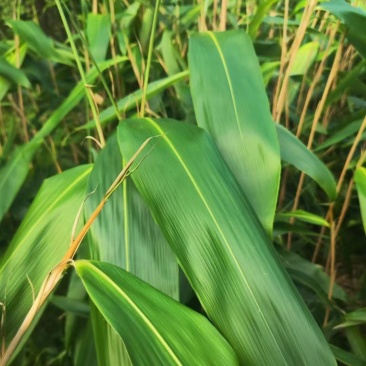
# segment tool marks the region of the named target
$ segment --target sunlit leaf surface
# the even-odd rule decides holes
[[[104,262],[86,261],[77,261],[75,265],[78,274],[81,278],[89,295],[96,306],[108,322],[123,339],[129,352],[133,365],[234,365],[238,364],[236,355],[227,342],[212,324],[203,316],[184,306],[125,271],[118,267]]]
[[[162,135],[155,147],[132,175],[137,187],[147,203],[155,219],[164,233],[207,314],[237,352],[241,363],[250,365],[313,364],[334,365],[335,361],[321,332],[278,260],[271,243],[235,179],[223,160],[212,139],[205,131],[197,127],[169,120],[153,120],[148,118],[125,121],[119,125],[118,134],[122,152],[128,159],[147,137]]]

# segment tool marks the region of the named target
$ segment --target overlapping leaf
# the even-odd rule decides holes
[[[175,257],[159,228],[153,220],[148,208],[137,191],[130,177],[113,194],[91,228],[88,236],[91,248],[91,258],[100,260],[118,265],[174,298],[178,300],[178,288],[179,284],[178,267]],[[113,135],[99,155],[88,181],[88,190],[93,191],[96,187],[96,192],[89,198],[85,205],[84,212],[86,217],[90,216],[111,184],[123,168],[123,159],[119,149],[116,135]],[[95,318],[101,315],[93,312],[93,326],[95,330],[96,345],[98,352],[99,364],[121,364],[124,356],[123,345],[110,330],[104,328],[109,325]],[[115,352],[104,352],[110,344],[114,344]]]
[[[274,364],[321,364],[334,365],[335,361],[321,332],[279,262],[271,244],[250,205],[208,134],[198,127],[167,120],[138,119],[121,123],[118,130],[122,153],[128,159],[145,139],[152,136],[162,135],[161,140],[139,168],[133,174],[134,182],[147,203],[156,221],[163,231],[207,314],[236,351],[242,364]]]
[[[45,181],[35,199],[0,263],[0,301],[5,305],[6,319],[3,331],[5,335],[5,344],[12,339],[32,304],[33,300],[46,276],[58,263],[69,248],[73,225],[85,194],[86,180],[91,170],[91,165],[86,165],[75,168],[53,177]]]
[[[81,278],[89,295],[96,306],[108,322],[124,340],[133,364],[138,365],[232,365],[238,364],[235,353],[224,338],[206,318],[177,302],[125,271],[118,267],[107,263],[91,261],[76,261],[75,266],[78,274]]]
[[[325,164],[312,152],[294,135],[284,127],[276,123],[276,130],[280,145],[281,159],[289,163],[315,180],[328,196],[329,200],[334,200],[337,194],[335,180],[332,174]]]

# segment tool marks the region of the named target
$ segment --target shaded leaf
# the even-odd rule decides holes
[[[362,168],[357,169],[354,176],[354,179],[356,183],[357,190],[361,213],[363,225],[365,233],[366,233],[366,168],[360,167]]]
[[[364,366],[366,365],[365,361],[358,356],[357,356],[338,347],[331,344],[330,347],[335,356],[338,361],[342,362],[342,364],[349,366]]]
[[[178,275],[178,266],[174,255],[159,228],[154,221],[147,207],[129,177],[109,199],[108,203],[93,224],[88,235],[91,251],[91,259],[96,259],[118,265],[174,298],[178,299],[179,280]],[[124,164],[118,144],[116,135],[113,135],[98,156],[88,182],[88,190],[92,191],[97,187],[96,191],[87,201],[84,208],[84,213],[86,217],[90,216],[110,186],[122,169]],[[126,357],[123,350],[124,346],[119,337],[114,331],[104,328],[110,326],[105,322],[98,319],[101,315],[95,310],[92,314],[92,318],[99,363],[107,365],[121,364]],[[114,352],[109,352],[104,351],[113,344]]]
[[[175,301],[127,272],[116,266],[107,263],[83,260],[75,263],[76,271],[81,278],[90,297],[101,313],[123,339],[129,352],[132,363],[136,365],[195,365],[215,364],[222,365],[232,365],[237,364],[236,355],[227,342],[209,321],[201,315]]]
[[[35,153],[43,142],[43,139],[51,133],[68,113],[79,103],[85,95],[85,85],[81,80],[72,90],[60,106],[54,111],[31,141],[23,145],[16,150],[14,152],[3,167],[0,170],[0,194],[3,198],[0,204],[0,222],[10,206],[24,182],[29,170],[29,164],[32,160]],[[123,57],[101,63],[99,66],[101,72],[113,64],[127,60],[127,58]],[[88,83],[92,84],[98,75],[97,68],[92,68],[86,76]]]
[[[328,294],[330,285],[330,278],[320,266],[308,261],[291,251],[278,250],[281,258],[286,269],[294,281],[314,291],[324,303],[329,304]],[[333,293],[333,298],[346,302],[347,300],[346,294],[342,288],[336,284],[334,284]]]
[[[325,191],[330,201],[334,200],[337,194],[335,180],[332,174],[324,163],[312,152],[294,135],[284,127],[278,124],[276,124],[277,135],[280,143],[281,158],[309,176],[318,183],[321,188]]]
[[[24,72],[13,66],[4,59],[5,58],[0,58],[0,75],[16,85],[19,85],[24,87],[29,88],[31,84],[30,83],[27,77]]]
[[[366,307],[364,307],[347,314],[344,317],[344,321],[340,324],[333,328],[335,329],[339,329],[357,325],[366,324]]]
[[[18,63],[19,60],[19,65],[22,65],[23,62],[27,51],[27,46],[25,45],[20,45],[20,46],[17,52],[13,46],[10,51],[9,50],[5,56],[6,63],[7,62],[15,68]],[[2,100],[8,91],[11,85],[11,82],[5,77],[0,75],[0,101]]]
[[[163,91],[169,87],[180,81],[184,80],[188,75],[188,71],[184,71],[180,73],[157,81],[149,83],[147,89],[147,100],[152,97]],[[142,90],[138,90],[132,93],[118,101],[117,104],[118,110],[122,113],[126,112],[133,109],[137,107],[141,101],[142,95]],[[117,119],[114,107],[109,107],[101,112],[99,116],[100,122],[102,126],[108,123]],[[95,128],[95,120],[92,120],[75,130]]]
[[[60,261],[69,247],[73,225],[80,206],[84,198],[87,177],[91,170],[91,165],[77,167],[46,180],[43,184],[15,235],[0,263],[0,301],[5,304],[6,314],[6,322],[3,330],[5,335],[5,344],[12,339],[33,302],[33,298],[38,292],[43,281],[47,275]]]
[[[52,39],[46,36],[45,34],[39,26],[39,25],[32,21],[14,20],[8,20],[7,22],[11,27],[14,32],[19,35],[20,39],[27,43],[30,49],[36,53],[39,57],[58,62],[70,65],[72,65],[72,61],[57,50]]]

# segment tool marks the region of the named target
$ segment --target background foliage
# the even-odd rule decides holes
[[[195,351],[195,362],[209,362],[215,349],[224,364],[255,360],[276,357],[274,349],[286,348],[284,364],[304,354],[303,364],[319,363],[318,353],[310,351],[311,344],[324,341],[319,325],[339,364],[360,365],[366,364],[366,274],[365,270],[366,190],[365,157],[366,97],[366,3],[338,0],[326,2],[225,1],[169,2],[61,1],[28,0],[21,2],[3,1],[0,6],[0,284],[2,355],[15,335],[47,274],[60,262],[85,221],[91,216],[113,181],[145,138],[169,132],[140,155],[134,171],[115,191],[95,221],[78,252],[78,258],[89,259],[75,262],[76,270],[68,270],[57,289],[33,321],[14,355],[14,365],[63,365],[149,363],[139,353],[140,344],[118,327],[112,304],[125,304],[125,318],[161,363],[194,362],[181,348],[191,348],[197,324],[208,345]],[[279,318],[284,329],[273,344],[268,338],[258,350],[251,334],[244,335],[237,326],[246,310],[262,331],[268,325],[269,335],[277,331]],[[186,330],[184,341],[159,316],[159,311],[146,305],[151,298]],[[243,302],[240,292],[247,280],[253,290],[253,304]],[[253,316],[256,305],[265,309],[268,319]],[[107,304],[97,285],[114,293]],[[331,364],[333,356],[325,349],[322,364]],[[286,307],[275,288],[284,288],[283,298],[292,306]],[[141,309],[153,319],[150,325],[141,314]]]

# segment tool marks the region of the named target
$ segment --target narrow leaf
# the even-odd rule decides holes
[[[225,365],[237,365],[236,355],[227,342],[209,321],[201,315],[175,301],[127,272],[116,266],[107,263],[91,261],[76,261],[75,266],[78,274],[81,278],[89,295],[96,306],[106,319],[123,339],[129,352],[131,360],[134,365],[208,365],[212,364]]]
[[[357,169],[355,173],[354,179],[355,179],[357,189],[359,202],[363,225],[365,233],[366,233],[366,168],[360,167],[362,168]]]
[[[150,83],[147,88],[147,100],[158,94],[174,84],[183,80],[188,76],[188,71],[183,71],[178,74],[161,79]],[[122,114],[137,107],[141,101],[142,97],[142,90],[140,89],[119,100],[117,104],[118,109]],[[104,125],[115,120],[116,120],[116,116],[115,111],[113,107],[109,107],[101,112],[99,117],[101,125]],[[75,130],[95,128],[96,124],[94,119]]]
[[[3,78],[4,77],[16,85],[19,85],[24,87],[29,88],[31,84],[24,72],[13,66],[9,63],[3,58],[0,58],[0,74]]]
[[[325,191],[330,201],[334,200],[337,194],[335,180],[332,174],[323,162],[303,144],[300,140],[284,127],[278,124],[276,124],[277,135],[280,143],[281,158],[309,176],[318,183],[321,188]]]
[[[292,217],[300,220],[301,221],[311,223],[315,225],[324,226],[329,227],[329,224],[324,218],[306,211],[302,210],[295,210],[295,211],[280,213],[276,214],[276,219],[280,219],[279,220]]]
[[[46,36],[46,35],[39,26],[39,25],[32,21],[12,20],[7,21],[7,22],[15,33],[19,35],[20,39],[27,43],[30,49],[31,49],[39,56],[46,59],[70,65],[72,65],[72,61],[61,53],[56,48],[52,39]]]

